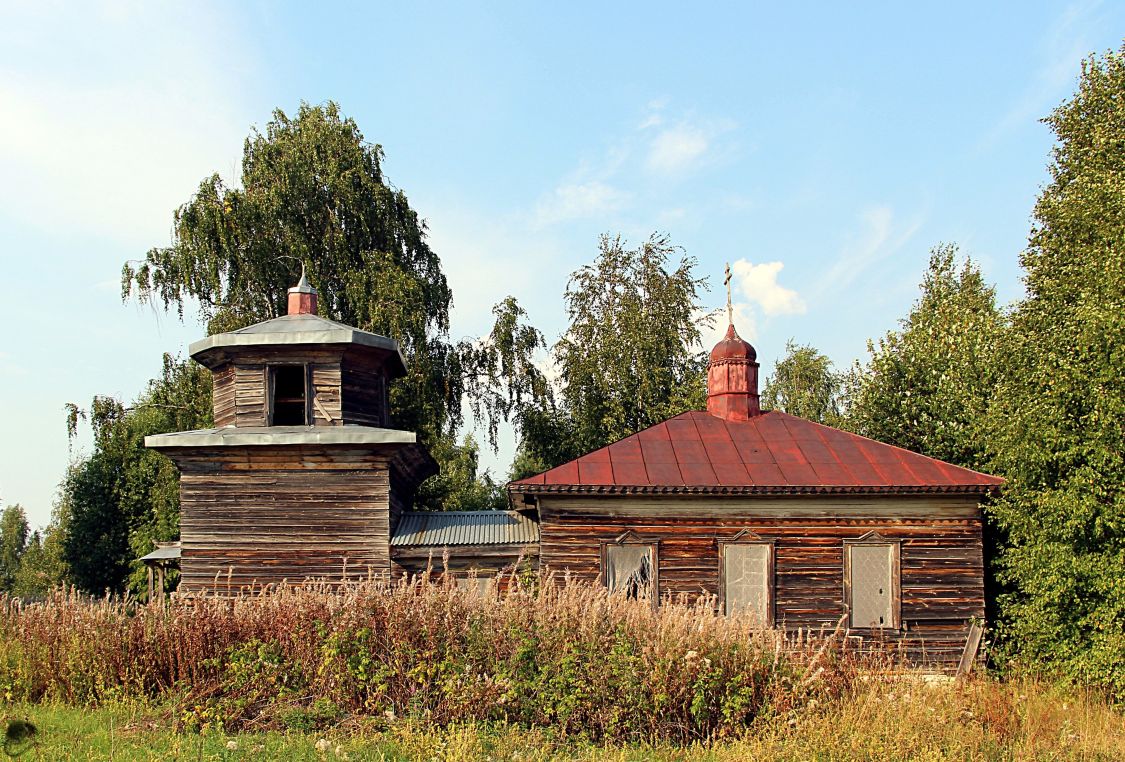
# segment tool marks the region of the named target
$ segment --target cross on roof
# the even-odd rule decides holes
[[[727,303],[728,323],[733,326],[733,313],[731,291],[731,287],[730,285],[732,276],[729,261],[727,264],[726,262],[724,283],[727,291]]]

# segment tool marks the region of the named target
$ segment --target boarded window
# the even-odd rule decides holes
[[[723,601],[726,614],[748,613],[755,617],[761,626],[772,626],[770,586],[771,576],[771,546],[764,543],[732,543],[723,546],[722,560],[723,566]]]
[[[307,376],[306,367],[302,365],[280,365],[270,367],[270,387],[271,393],[270,424],[278,426],[307,425],[307,398]]]
[[[630,545],[607,545],[605,554],[606,564],[606,584],[611,592],[622,592],[631,597],[647,597],[652,594],[654,581],[654,548],[650,545],[628,544]]]
[[[851,613],[849,626],[859,628],[895,627],[895,578],[898,572],[893,544],[854,544],[847,546]]]
[[[489,576],[469,575],[471,576],[456,577],[455,582],[457,588],[482,597],[488,593],[490,584],[493,579]]]

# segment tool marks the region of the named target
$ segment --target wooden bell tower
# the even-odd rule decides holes
[[[181,593],[235,593],[247,586],[318,579],[339,580],[390,573],[389,538],[400,514],[411,507],[417,485],[438,469],[414,433],[391,428],[387,385],[407,370],[394,340],[317,316],[317,293],[302,274],[300,283],[289,291],[288,315],[192,343],[189,354],[213,372],[214,429],[147,436],[144,444],[169,456],[181,471]]]

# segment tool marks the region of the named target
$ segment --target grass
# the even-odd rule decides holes
[[[742,736],[708,744],[600,744],[559,738],[548,729],[484,723],[455,723],[440,728],[410,719],[375,726],[359,717],[325,732],[177,733],[171,729],[175,706],[147,706],[139,702],[107,704],[93,710],[50,704],[8,706],[3,715],[30,719],[38,726],[37,745],[23,758],[37,760],[471,760],[518,760],[525,762],[556,760],[810,760],[1125,760],[1125,716],[1093,695],[1032,681],[1002,682],[981,678],[963,683],[926,684],[916,680],[871,680],[846,696],[752,723]]]
[[[307,587],[267,591],[236,599],[200,599],[163,606],[116,600],[92,600],[62,591],[35,605],[0,597],[0,712],[9,720],[26,718],[39,729],[24,758],[47,760],[249,759],[462,760],[974,760],[1125,760],[1125,717],[1099,695],[1038,680],[933,682],[845,652],[838,632],[762,633],[747,621],[719,616],[706,603],[652,606],[589,586],[548,579],[485,595],[423,580],[390,584],[374,582],[341,589]]]
[[[783,714],[810,701],[838,696],[856,677],[860,664],[838,652],[839,633],[787,634],[757,629],[751,620],[718,616],[710,605],[666,603],[659,608],[607,592],[601,587],[548,580],[487,595],[431,583],[371,583],[342,589],[290,588],[232,600],[200,599],[165,606],[85,598],[60,592],[43,603],[25,605],[11,599],[0,606],[0,697],[12,702],[93,705],[131,700],[182,706],[174,720],[191,730],[325,730],[353,717],[404,718],[440,725],[505,723],[527,727],[552,727],[562,736],[616,742],[655,740],[679,743],[733,736],[759,716]]]

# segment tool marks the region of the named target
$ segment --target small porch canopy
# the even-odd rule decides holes
[[[181,547],[179,541],[173,542],[155,542],[156,550],[138,559],[147,566],[148,584],[148,601],[154,600],[154,595],[160,600],[164,599],[165,580],[167,569],[178,567],[181,554]]]

